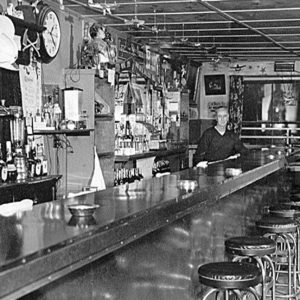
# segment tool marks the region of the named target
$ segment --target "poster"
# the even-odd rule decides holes
[[[24,115],[30,113],[34,116],[36,113],[37,108],[41,108],[42,104],[42,96],[41,73],[41,64],[37,63],[35,66],[31,65],[27,66],[21,65],[19,66],[20,84],[22,96],[22,104]]]

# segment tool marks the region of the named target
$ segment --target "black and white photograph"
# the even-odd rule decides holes
[[[0,300],[300,300],[300,0],[0,0]]]

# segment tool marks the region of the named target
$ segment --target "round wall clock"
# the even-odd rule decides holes
[[[55,11],[49,6],[44,4],[39,8],[39,12],[37,20],[38,25],[44,26],[46,29],[42,32],[41,37],[41,41],[40,50],[41,58],[43,63],[48,63],[52,61],[56,56],[59,50],[61,39],[61,30],[59,20],[57,15]]]

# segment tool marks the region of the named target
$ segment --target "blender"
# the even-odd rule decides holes
[[[27,173],[26,158],[23,154],[24,140],[25,132],[24,128],[25,128],[24,120],[20,112],[18,112],[13,115],[13,117],[10,121],[11,140],[16,154],[14,159],[14,163],[16,168],[17,174],[17,180],[27,179]]]

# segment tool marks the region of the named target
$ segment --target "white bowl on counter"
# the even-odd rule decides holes
[[[68,208],[71,213],[74,217],[91,217],[94,213],[96,209],[100,207],[100,205],[94,204],[75,204],[73,205],[68,205]]]
[[[240,168],[226,168],[225,173],[227,176],[232,177],[240,175],[242,173],[242,169]]]

